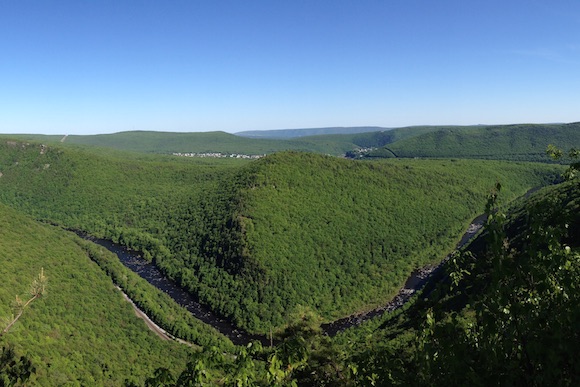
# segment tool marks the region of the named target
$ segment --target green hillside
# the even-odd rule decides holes
[[[425,383],[459,375],[462,385],[479,372],[492,376],[494,367],[515,375],[511,380],[522,381],[516,365],[487,357],[464,333],[482,301],[493,302],[493,293],[486,293],[489,268],[468,261],[462,276],[473,276],[483,286],[461,285],[466,292],[433,287],[402,309],[344,333],[333,339],[318,334],[318,324],[378,306],[391,299],[413,269],[441,259],[456,243],[470,219],[482,212],[489,189],[501,181],[501,198],[505,203],[524,193],[528,188],[554,181],[563,170],[559,165],[484,160],[432,159],[349,160],[302,152],[280,152],[257,160],[195,159],[81,148],[68,145],[43,145],[10,140],[0,142],[0,201],[13,209],[0,204],[0,257],[5,284],[0,285],[0,316],[11,316],[10,304],[16,294],[24,296],[29,283],[43,267],[50,283],[48,295],[34,301],[14,327],[0,340],[32,359],[37,368],[32,384],[120,385],[125,377],[142,385],[145,376],[164,375],[153,370],[163,366],[174,375],[183,369],[188,348],[162,341],[142,325],[114,287],[108,275],[165,328],[205,347],[204,353],[190,355],[189,373],[201,375],[208,370],[207,383],[233,383],[232,374],[258,377],[262,384],[294,375],[306,386],[329,382],[383,385]],[[214,331],[184,314],[165,294],[144,283],[103,250],[53,226],[41,225],[15,211],[113,240],[140,251],[210,307],[247,330],[287,337],[277,348],[237,349],[231,357],[232,345]],[[538,224],[545,235],[554,235],[550,218],[567,222],[569,232],[578,235],[578,221],[566,217],[577,212],[578,186],[570,183],[545,191],[559,193],[536,202],[565,212],[542,213],[542,205],[513,211],[532,223],[515,222],[519,231]],[[575,325],[574,315],[550,308],[551,324],[561,320],[562,333],[575,338],[565,327]],[[550,330],[533,330],[541,321],[526,325],[534,335],[552,334]],[[564,271],[557,271],[554,279],[571,278],[563,287],[577,282]],[[564,378],[576,374],[570,363],[563,362]],[[424,326],[430,307],[437,325]],[[515,257],[521,246],[514,242],[506,257]],[[502,284],[498,289],[513,289],[510,273]],[[551,359],[538,360],[555,368]],[[545,276],[541,264],[532,266]],[[563,303],[573,314],[575,308]]]
[[[412,303],[383,319],[382,323],[375,321],[339,336],[334,344],[350,352],[350,366],[357,369],[356,380],[363,384],[370,378],[378,385],[543,385],[575,385],[580,377],[580,368],[575,358],[579,336],[576,328],[580,322],[578,276],[580,272],[580,247],[578,239],[580,232],[580,186],[577,180],[546,188],[519,202],[509,212],[501,209],[488,223],[485,231],[462,254],[455,256]]]
[[[370,153],[370,157],[447,157],[539,161],[550,161],[545,152],[548,145],[553,144],[562,148],[576,147],[580,146],[580,123],[571,123],[569,124],[531,124],[472,127],[443,127],[431,132],[393,142],[378,150]]]
[[[332,385],[359,386],[519,385],[534,386],[555,385],[572,386],[577,384],[580,368],[575,356],[579,339],[577,327],[580,322],[578,276],[580,272],[580,248],[577,237],[580,230],[580,187],[577,180],[541,190],[527,198],[520,198],[506,216],[506,206],[498,206],[497,198],[504,195],[504,189],[489,194],[487,210],[488,218],[484,231],[463,251],[453,255],[429,280],[426,287],[401,308],[347,330],[332,339],[322,333],[315,313],[303,309],[278,346],[261,352],[252,347],[234,359],[203,353],[195,359],[195,373],[192,366],[168,377],[165,386],[179,386],[192,375],[205,378],[208,384],[235,381],[240,384],[328,386]],[[257,358],[267,358],[265,365]]]
[[[99,230],[99,235],[119,226],[127,225],[142,229],[160,227],[153,222],[171,217],[172,208],[189,199],[191,195],[201,195],[215,185],[215,177],[238,165],[243,164],[245,160],[193,159],[153,156],[140,157],[136,154],[126,154],[113,152],[99,153],[65,147],[44,147],[40,145],[6,141],[0,144],[0,183],[2,200],[40,219],[50,220],[74,228],[89,230]]]
[[[356,146],[351,149],[364,148],[371,148],[382,147],[397,141],[417,136],[439,130],[442,127],[432,126],[415,126],[411,127],[404,127],[387,130],[362,133],[343,134],[321,135],[302,138],[304,140],[315,141],[341,142],[354,144]]]
[[[250,330],[267,331],[269,324],[280,327],[298,305],[308,306],[316,310],[327,321],[376,306],[390,299],[412,269],[441,258],[454,244],[469,220],[482,211],[481,203],[489,189],[497,180],[507,182],[510,199],[541,182],[554,170],[544,165],[487,163],[462,161],[450,162],[361,163],[307,154],[276,154],[248,165],[236,177],[236,188],[229,189],[228,218],[220,220],[220,228],[233,234],[228,245],[218,233],[202,251],[205,259],[194,265],[199,283],[183,282],[208,300],[220,299],[216,307]],[[218,257],[217,266],[226,270],[213,271],[210,257]]]
[[[286,139],[293,138],[311,136],[316,136],[337,134],[341,135],[359,133],[365,133],[379,131],[386,131],[391,129],[389,128],[368,126],[364,127],[335,127],[313,128],[289,129],[265,130],[260,130],[236,132],[235,135],[243,137],[256,138]]]
[[[87,150],[110,149],[134,152],[163,154],[182,153],[219,153],[226,154],[261,155],[290,150],[311,152],[334,155],[346,155],[353,158],[361,156],[383,158],[404,157],[402,158],[425,157],[498,159],[521,161],[550,161],[544,153],[548,143],[561,147],[580,146],[580,123],[569,124],[530,124],[483,126],[419,126],[399,128],[387,130],[375,130],[363,133],[329,134],[313,135],[291,138],[249,138],[221,132],[178,133],[137,131],[98,135],[45,136],[41,135],[1,135],[1,137],[51,144],[85,146]]]
[[[231,154],[262,155],[285,150],[295,150],[340,155],[353,148],[353,144],[339,138],[332,141],[320,140],[311,141],[302,139],[280,139],[248,138],[222,132],[205,132],[183,133],[143,131],[129,131],[111,134],[91,135],[52,136],[34,135],[2,135],[6,138],[14,138],[23,141],[30,141],[56,145],[79,145],[102,148],[110,148],[124,151],[165,154],[180,153],[214,153]]]
[[[251,162],[214,162],[156,157],[139,158],[95,154],[67,148],[5,143],[0,154],[0,200],[36,217],[117,241],[139,250],[214,310],[230,318],[239,326],[254,332],[263,332],[284,327],[289,317],[300,305],[313,308],[327,321],[378,305],[391,297],[413,268],[438,259],[448,250],[471,218],[479,213],[486,193],[497,180],[505,181],[507,197],[512,198],[531,188],[554,178],[556,167],[539,164],[522,164],[475,161],[427,161],[361,162],[305,153],[280,153]]]
[[[11,345],[18,354],[28,356],[36,370],[28,385],[54,386],[59,385],[122,385],[125,380],[142,381],[159,366],[177,370],[185,365],[188,348],[170,341],[163,341],[147,328],[143,321],[136,317],[131,305],[126,302],[110,280],[77,244],[77,237],[53,227],[40,224],[0,204],[0,315],[3,327],[13,313],[11,308],[17,295],[26,301],[30,297],[27,293],[31,283],[43,269],[48,281],[46,294],[32,302],[16,323],[0,340],[0,345]]]
[[[209,153],[261,155],[287,150],[305,151],[325,154],[342,155],[357,148],[380,147],[395,141],[435,130],[437,127],[419,127],[401,128],[390,130],[377,130],[381,128],[368,127],[368,132],[360,132],[366,128],[358,128],[357,132],[342,134],[315,134],[326,132],[322,130],[298,129],[298,133],[305,133],[309,135],[297,138],[275,136],[271,137],[246,137],[220,132],[173,133],[169,132],[135,131],[98,135],[72,135],[68,136],[44,135],[0,135],[6,139],[14,138],[23,141],[29,141],[66,146],[70,145],[85,146],[87,150],[107,149],[114,149],[125,151],[162,154],[183,153]]]

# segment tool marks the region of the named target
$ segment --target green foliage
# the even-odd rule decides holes
[[[221,353],[214,348],[207,348],[193,355],[187,365],[176,378],[165,368],[158,368],[152,377],[146,380],[145,386],[175,386],[192,385],[196,386],[213,385],[236,386],[290,386],[305,385],[343,385],[349,380],[344,376],[348,372],[341,361],[343,358],[333,349],[329,337],[321,335],[319,319],[313,311],[303,308],[297,318],[279,338],[281,342],[272,348],[263,348],[259,342],[251,343],[246,347],[239,347],[233,356]]]
[[[214,213],[223,215],[210,220],[214,227],[202,245],[189,247],[188,251],[199,251],[199,258],[191,263],[171,257],[163,267],[224,315],[232,317],[237,324],[250,330],[267,333],[270,327],[281,329],[298,304],[314,308],[327,321],[382,304],[390,299],[413,269],[439,259],[457,243],[457,237],[468,221],[479,213],[485,190],[497,180],[512,181],[510,197],[521,194],[529,187],[542,183],[542,174],[552,168],[543,165],[509,164],[457,161],[420,161],[364,163],[300,153],[283,153],[270,156],[244,167],[237,175],[224,181],[219,207]],[[199,279],[192,284],[190,267]],[[179,223],[193,223],[186,219]],[[196,242],[191,238],[189,246]]]
[[[449,260],[448,277],[441,277],[440,283],[425,290],[422,297],[398,318],[391,319],[389,327],[371,331],[370,341],[357,343],[348,362],[354,363],[357,372],[354,378],[360,385],[576,385],[580,371],[574,355],[580,339],[576,328],[580,322],[580,288],[578,281],[580,274],[580,253],[577,237],[580,231],[580,187],[577,180],[537,192],[508,212],[496,205],[497,193],[492,194],[488,203],[488,220],[485,232],[465,251]]]
[[[569,151],[567,156],[571,161],[570,165],[563,175],[564,179],[571,180],[577,177],[580,170],[580,150],[572,148]],[[549,144],[546,152],[548,156],[555,160],[560,160],[564,158],[564,153],[554,145]]]
[[[490,201],[487,235],[493,240],[487,247],[451,258],[449,266],[458,268],[438,287],[432,286],[399,311],[332,340],[320,333],[319,323],[372,307],[389,300],[413,268],[438,260],[455,245],[466,223],[481,211],[484,191],[500,180],[503,196],[509,201],[534,186],[552,181],[562,168],[542,164],[455,160],[387,160],[362,162],[294,152],[275,154],[251,163],[216,160],[191,160],[56,147],[7,141],[0,143],[0,200],[35,217],[111,239],[139,251],[217,311],[243,327],[259,332],[274,332],[280,342],[275,348],[263,348],[258,344],[236,349],[212,328],[206,327],[126,268],[104,250],[56,228],[38,224],[9,208],[0,205],[0,277],[0,314],[6,317],[13,294],[25,292],[20,278],[30,278],[45,266],[51,281],[50,296],[32,304],[3,339],[17,352],[6,352],[5,384],[28,380],[35,385],[115,385],[126,379],[127,385],[268,385],[511,384],[573,384],[580,372],[573,360],[578,341],[580,259],[578,252],[580,191],[577,180],[540,192],[504,218]],[[166,330],[204,346],[203,351],[191,353],[186,347],[160,340],[145,328],[101,269]],[[39,277],[33,294],[41,294],[43,280]],[[389,141],[379,132],[373,141]]]
[[[550,181],[558,168],[537,164],[515,164],[460,160],[358,162],[305,153],[280,153],[249,163],[189,160],[110,153],[97,154],[80,150],[12,142],[0,144],[0,200],[36,217],[113,240],[143,253],[173,279],[192,292],[213,309],[247,330],[265,333],[282,329],[299,304],[313,308],[327,321],[376,306],[389,300],[414,268],[439,259],[457,242],[457,237],[470,219],[479,213],[486,189],[496,181],[511,181],[506,186],[507,196],[513,198],[531,187]],[[159,308],[147,307],[143,308],[157,316]],[[161,325],[180,327],[184,326],[167,321]],[[187,333],[197,343],[201,335]]]
[[[569,124],[557,124],[535,125],[529,124],[474,127],[438,127],[437,130],[391,143],[386,146],[387,151],[394,154],[398,157],[452,157],[525,161],[539,161],[546,162],[550,161],[545,152],[546,147],[552,143],[559,147],[580,146],[580,123],[571,123]],[[380,156],[379,152],[385,153],[385,149],[374,152],[370,152],[370,156]]]
[[[197,319],[188,311],[174,302],[169,295],[158,289],[122,264],[115,255],[93,243],[80,239],[76,241],[87,253],[90,258],[97,263],[128,296],[138,307],[158,325],[173,336],[204,347],[216,347],[223,351],[229,351],[233,350],[233,345],[225,336],[221,335],[218,331]]]
[[[577,237],[580,233],[580,186],[574,182],[545,189],[518,203],[509,212],[503,228],[497,221],[506,218],[493,205],[487,206],[491,216],[487,234],[497,237],[481,237],[466,251],[449,259],[447,273],[442,272],[426,286],[422,294],[395,312],[338,335],[330,346],[335,352],[334,359],[350,372],[341,384],[372,385],[487,385],[491,384],[560,385],[574,384],[580,376],[573,354],[578,342],[577,334],[574,330],[579,321],[578,305],[579,289],[577,280],[580,261]],[[531,372],[522,351],[526,346],[533,349]],[[493,258],[491,251],[508,251],[506,259]],[[484,250],[483,238],[495,241]],[[512,308],[499,307],[511,300]],[[344,361],[340,354],[345,351],[349,354]]]
[[[515,216],[507,244],[499,226],[500,211],[491,216],[488,234],[497,236],[495,244],[475,262],[468,254],[451,260],[462,270],[452,274],[457,294],[440,289],[431,289],[440,306],[418,297],[411,306],[381,320],[394,326],[383,331],[373,322],[359,330],[369,338],[352,342],[338,338],[335,342],[320,334],[319,323],[376,306],[390,299],[413,268],[439,260],[455,243],[466,223],[480,212],[485,190],[499,180],[508,201],[534,186],[552,181],[561,168],[540,164],[453,160],[394,160],[362,162],[294,152],[275,154],[251,163],[193,161],[160,157],[87,152],[81,150],[8,142],[0,145],[0,200],[34,216],[111,239],[141,252],[217,311],[250,330],[277,333],[282,343],[273,349],[241,348],[231,357],[231,344],[194,320],[101,249],[51,227],[39,225],[2,206],[2,241],[0,274],[7,280],[0,287],[0,313],[7,314],[6,301],[21,289],[14,272],[32,276],[41,267],[50,267],[51,296],[30,306],[30,317],[17,322],[8,339],[20,353],[24,348],[39,371],[30,377],[35,384],[118,384],[122,375],[130,383],[154,385],[331,385],[432,384],[452,379],[462,383],[477,383],[479,374],[490,375],[486,382],[530,383],[573,380],[577,375],[570,347],[563,337],[578,341],[570,326],[577,326],[577,293],[578,257],[572,236],[578,235],[578,185],[573,182],[534,197],[538,205],[509,213]],[[87,259],[87,254],[144,309],[167,329],[205,346],[202,352],[191,354],[184,369],[186,348],[162,342],[146,330],[101,271]],[[561,232],[560,220],[568,224],[568,236]],[[557,341],[554,351],[538,350]],[[423,328],[410,321],[428,321]],[[429,304],[430,313],[417,310]],[[512,230],[532,230],[526,235]],[[522,369],[533,377],[522,376]]]
[[[142,321],[136,317],[132,308],[122,297],[111,281],[87,256],[86,252],[76,244],[77,237],[48,225],[42,225],[0,204],[0,279],[0,316],[8,316],[12,313],[11,304],[15,294],[23,294],[30,290],[28,281],[22,279],[37,277],[43,266],[45,269],[43,275],[49,278],[49,293],[40,300],[30,303],[26,309],[24,317],[19,319],[2,338],[2,345],[11,347],[19,355],[14,357],[16,367],[21,370],[29,369],[28,363],[17,359],[23,356],[33,364],[36,372],[30,375],[27,385],[49,386],[56,385],[120,385],[127,378],[140,382],[156,368],[162,366],[170,369],[183,368],[189,347],[172,342],[164,342],[148,329]],[[33,292],[38,295],[42,286],[36,286]],[[37,278],[36,285],[41,285],[41,278]]]
[[[491,212],[487,227],[488,241],[485,254],[479,253],[475,262],[471,264],[473,273],[464,280],[470,284],[480,283],[483,290],[480,294],[472,296],[469,303],[474,317],[461,326],[457,315],[438,324],[429,320],[418,351],[428,362],[430,369],[422,377],[431,382],[455,380],[459,383],[535,385],[573,385],[580,375],[580,368],[573,359],[580,337],[576,331],[580,318],[580,287],[577,280],[580,275],[580,255],[563,243],[572,217],[577,217],[577,212],[570,212],[569,203],[579,199],[579,188],[577,183],[572,186],[566,201],[543,200],[528,206],[525,233],[509,238],[506,233],[502,213],[498,211]]]
[[[15,324],[22,315],[26,307],[33,301],[42,296],[46,293],[47,279],[44,273],[44,269],[42,267],[41,271],[37,278],[34,279],[30,287],[30,293],[29,291],[31,297],[28,301],[24,302],[20,299],[18,295],[16,297],[16,301],[14,305],[14,317],[8,323],[4,329],[0,333],[0,337],[7,333],[11,327]]]
[[[5,386],[26,385],[26,383],[35,372],[35,368],[27,357],[23,356],[18,357],[12,347],[8,346],[3,346],[0,355],[0,386],[4,387]]]

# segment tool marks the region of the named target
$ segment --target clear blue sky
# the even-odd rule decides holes
[[[393,127],[423,124],[483,124],[580,121],[580,0],[421,0],[332,0],[140,1],[118,0],[0,0],[0,133],[93,134],[130,130],[197,131],[222,130],[232,132],[247,130],[335,126],[380,126]]]

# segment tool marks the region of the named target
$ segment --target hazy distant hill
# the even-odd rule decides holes
[[[264,131],[259,133],[275,133],[271,136],[248,137],[221,132],[171,132],[133,131],[95,135],[48,135],[28,134],[0,135],[0,137],[13,138],[25,141],[33,141],[48,144],[78,145],[114,149],[133,152],[171,154],[176,153],[211,153],[261,155],[290,150],[319,153],[339,156],[364,148],[379,148],[399,140],[438,130],[440,127],[423,126],[391,129],[372,127],[304,129],[288,130],[297,133],[294,137],[284,137],[283,131]],[[337,130],[340,134],[330,134]]]
[[[244,137],[257,138],[286,139],[291,138],[322,135],[337,134],[348,134],[361,133],[392,130],[391,128],[377,127],[373,126],[366,126],[362,127],[335,127],[315,128],[293,129],[261,130],[245,131],[234,133],[236,135]]]
[[[316,143],[322,143],[326,142],[331,143],[350,144],[353,146],[350,150],[361,148],[370,148],[381,147],[403,139],[414,137],[427,133],[439,130],[441,127],[431,126],[416,126],[412,127],[396,128],[383,131],[343,134],[333,134],[310,136],[301,138],[301,140]]]
[[[223,132],[192,132],[188,133],[172,132],[132,131],[109,134],[91,135],[51,136],[31,134],[0,135],[0,137],[13,138],[25,141],[35,141],[47,144],[78,145],[114,149],[133,152],[169,154],[174,153],[211,153],[260,155],[289,150],[312,152],[339,156],[361,147],[379,147],[390,143],[394,140],[424,133],[424,130],[417,130],[412,128],[403,131],[399,129],[382,131],[342,134],[313,135],[297,138],[256,138],[240,136]]]
[[[337,155],[341,155],[357,146],[349,142],[347,138],[339,138],[328,141],[324,139],[285,139],[253,138],[243,137],[223,132],[165,132],[143,131],[129,131],[110,134],[90,135],[50,136],[30,134],[0,135],[6,138],[14,138],[26,141],[36,141],[48,144],[83,145],[102,147],[134,152],[170,154],[175,153],[211,153],[261,155],[287,150],[293,150]]]
[[[79,145],[115,149],[134,152],[167,154],[176,153],[211,153],[261,155],[290,150],[310,152],[341,156],[357,157],[364,155],[371,157],[442,157],[540,161],[549,161],[544,152],[549,143],[564,148],[580,146],[580,123],[565,124],[527,124],[484,126],[416,126],[391,129],[375,127],[301,129],[241,132],[236,135],[223,132],[167,132],[135,131],[96,135],[47,136],[43,135],[0,135],[7,138],[16,138],[27,141],[40,141],[48,144]]]

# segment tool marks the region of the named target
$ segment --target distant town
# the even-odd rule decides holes
[[[266,155],[251,155],[234,153],[230,154],[226,154],[218,152],[196,153],[185,153],[175,152],[171,154],[175,155],[173,156],[189,157],[212,158],[226,158],[249,159],[258,159]]]

